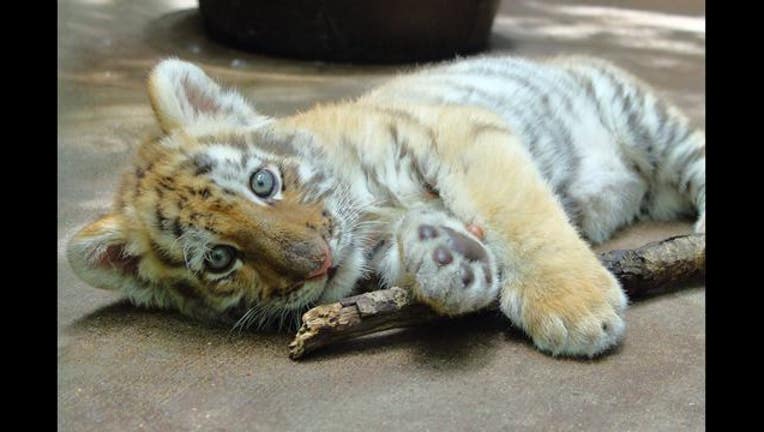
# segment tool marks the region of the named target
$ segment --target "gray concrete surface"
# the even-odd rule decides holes
[[[622,348],[598,361],[559,360],[540,354],[502,318],[475,317],[436,327],[399,331],[338,346],[298,364],[287,359],[288,334],[247,334],[230,338],[226,329],[210,328],[175,315],[137,309],[121,302],[118,295],[89,287],[74,277],[64,257],[64,243],[74,230],[107,208],[120,173],[142,137],[155,127],[143,84],[148,69],[160,58],[172,54],[198,63],[218,78],[243,90],[266,114],[288,114],[318,101],[356,95],[393,74],[398,68],[304,63],[245,54],[210,42],[200,32],[194,0],[158,1],[60,0],[59,6],[58,273],[58,429],[63,431],[190,430],[412,430],[420,431],[544,430],[673,431],[705,428],[705,290],[700,286],[636,303],[627,311],[628,333]],[[704,3],[698,0],[548,1],[506,0],[494,28],[494,50],[532,56],[574,52],[601,56],[615,61],[642,77],[687,111],[697,125],[705,126],[705,36]],[[689,223],[650,223],[625,230],[601,249],[637,245],[673,234],[690,232]]]

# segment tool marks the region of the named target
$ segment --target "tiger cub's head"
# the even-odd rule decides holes
[[[286,318],[292,310],[294,315],[313,302],[334,300],[346,295],[363,272],[364,260],[359,243],[357,211],[352,200],[322,166],[322,153],[307,132],[285,129],[278,121],[258,114],[238,93],[220,88],[196,66],[170,58],[157,65],[148,79],[149,96],[163,136],[145,143],[139,149],[135,164],[126,172],[111,212],[87,225],[72,238],[68,246],[68,258],[75,272],[85,281],[97,287],[122,290],[135,304],[177,309],[188,315],[242,325],[260,324],[274,317]]]

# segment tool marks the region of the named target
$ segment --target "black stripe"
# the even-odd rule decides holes
[[[302,136],[296,132],[292,132],[284,134],[273,130],[266,131],[257,131],[252,134],[256,147],[261,150],[277,156],[283,157],[296,156],[300,154],[297,143]],[[306,150],[313,150],[312,146],[306,146]]]
[[[437,148],[436,144],[435,133],[433,129],[408,112],[403,110],[393,108],[376,106],[375,104],[368,106],[376,112],[390,116],[396,119],[405,121],[417,127],[419,131],[425,133],[433,144],[432,148],[437,154]],[[402,144],[405,145],[405,138]]]
[[[175,218],[173,222],[173,234],[174,234],[176,238],[180,238],[184,233],[185,232],[179,218]]]
[[[174,185],[174,181],[172,177],[168,176],[163,176],[158,180],[159,186],[160,186],[165,189],[171,191],[175,191],[176,189]]]
[[[161,262],[165,265],[171,267],[185,267],[185,261],[181,260],[175,258],[164,248],[152,240],[151,239],[150,244],[151,250],[154,255]]]
[[[531,113],[530,119],[523,113],[516,115],[522,124],[518,131],[523,138],[523,142],[538,165],[544,177],[548,180],[556,180],[553,186],[559,190],[559,180],[554,179],[554,174],[560,172],[560,164],[559,159],[563,159],[563,163],[567,166],[569,172],[574,169],[576,156],[571,133],[565,122],[559,117],[559,113],[551,105],[551,101],[542,93],[538,99],[539,103],[524,107]],[[484,94],[493,99],[486,102],[503,109],[514,108],[503,95],[489,95],[485,91]],[[511,126],[517,126],[513,122]],[[542,140],[546,143],[542,146]]]
[[[387,128],[389,133],[391,137],[392,142],[397,146],[399,143],[399,132],[396,125],[392,122],[388,124]]]
[[[483,103],[493,111],[497,109],[513,113],[521,124],[519,125],[510,121],[510,126],[519,127],[518,132],[525,138],[523,141],[533,157],[539,165],[546,178],[551,179],[552,173],[559,171],[558,158],[562,157],[569,162],[574,156],[573,141],[571,133],[565,121],[560,118],[558,111],[552,107],[550,99],[544,94],[539,92],[536,96],[539,103],[525,106],[524,107],[530,115],[518,110],[517,106],[506,99],[506,95],[502,93],[490,93],[480,88],[465,85],[446,81],[442,83],[459,91],[468,92],[483,99]],[[554,154],[540,154],[540,141],[542,137],[538,132],[546,134],[553,140],[546,146],[554,150]]]
[[[157,226],[160,231],[167,232],[172,229],[172,225],[169,219],[162,213],[161,209],[157,207],[155,210],[155,215]]]
[[[472,126],[472,135],[476,137],[484,133],[491,133],[512,134],[508,128],[486,123],[474,123]]]
[[[581,72],[574,70],[568,70],[571,77],[578,83],[580,88],[585,92],[588,100],[592,103],[594,107],[600,122],[606,130],[610,130],[610,123],[607,119],[603,110],[602,104],[600,102],[599,95],[597,94],[593,84],[593,80]]]
[[[428,127],[422,123],[422,122],[409,112],[402,110],[393,108],[376,106],[373,105],[369,107],[379,113],[385,114],[389,116],[395,117],[397,119],[402,119],[408,122],[426,129]]]
[[[194,176],[198,176],[202,175],[207,174],[212,171],[215,165],[215,161],[206,154],[202,153],[194,156],[192,160],[194,168]]]
[[[171,286],[182,296],[189,299],[201,299],[202,297],[190,283],[184,281],[180,282],[176,282]]]
[[[554,73],[556,72],[543,68],[538,64],[531,65],[518,62],[504,63],[511,69],[497,69],[491,68],[486,65],[479,65],[473,68],[465,70],[469,73],[474,73],[484,76],[494,76],[518,83],[521,88],[529,90],[536,94],[546,94],[560,99],[560,103],[571,115],[576,116],[577,114],[574,108],[571,96],[569,91],[570,87],[567,83],[563,83],[564,75]],[[545,73],[551,73],[558,75],[559,80],[547,79]],[[526,72],[519,74],[511,68],[515,69],[520,68]],[[543,87],[536,84],[541,80]],[[529,80],[528,77],[532,77],[533,81]]]
[[[240,157],[239,164],[242,170],[246,169],[249,161],[252,157],[252,156],[247,150],[245,153],[244,151]]]

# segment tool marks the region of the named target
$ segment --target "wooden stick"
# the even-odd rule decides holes
[[[375,291],[343,299],[335,303],[318,306],[306,312],[302,318],[302,325],[289,347],[289,358],[298,359],[310,352],[333,343],[393,328],[412,326],[443,318],[425,305],[416,302],[407,290],[397,287]],[[705,234],[673,237],[646,245],[636,249],[615,250],[599,254],[600,260],[619,280],[628,296],[632,298],[663,292],[688,284],[702,282],[705,277]],[[498,309],[498,303],[494,302],[488,309]]]

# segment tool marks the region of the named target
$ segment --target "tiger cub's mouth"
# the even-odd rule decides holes
[[[318,282],[325,278],[323,289],[325,289],[331,281],[337,272],[339,265],[329,267],[320,273],[309,277],[303,281],[298,282],[294,284],[291,288],[291,290],[295,290],[300,289],[307,283],[312,282]]]
[[[332,280],[332,279],[336,274],[339,267],[340,266],[336,265],[331,267],[327,270],[327,282]]]
[[[326,277],[325,284],[329,284],[333,278],[336,274],[338,269],[339,269],[339,265],[334,265],[327,268],[320,273],[314,275],[309,277],[304,281],[298,283],[298,286],[302,286],[307,282],[319,281]]]

